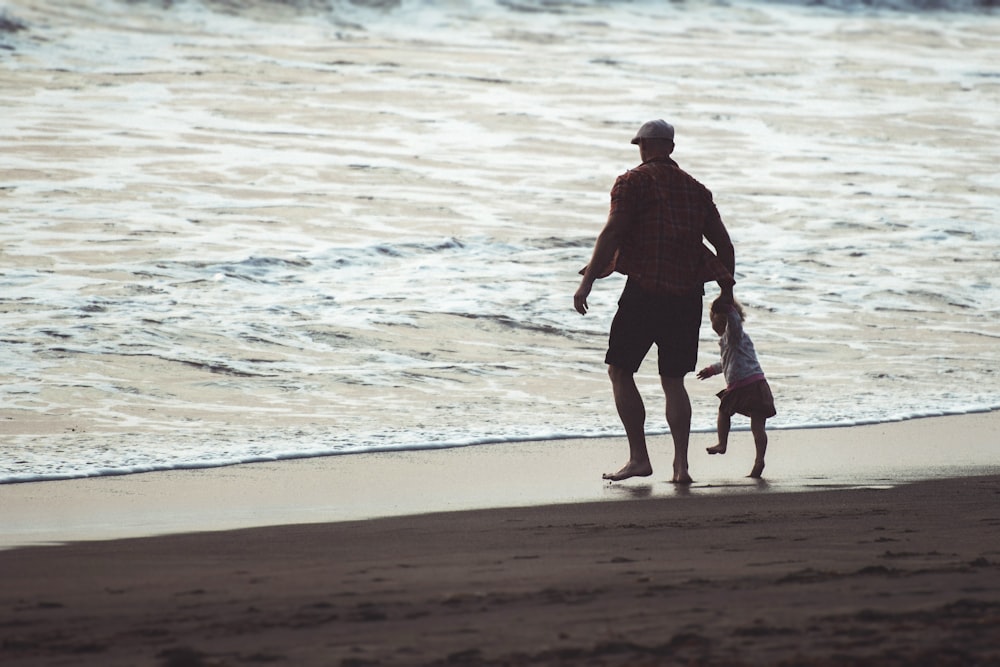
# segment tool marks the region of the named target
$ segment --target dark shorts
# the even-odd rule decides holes
[[[658,374],[664,377],[679,378],[696,368],[700,327],[702,316],[702,294],[679,296],[651,294],[642,290],[635,281],[628,280],[618,303],[619,307],[611,327],[605,363],[636,373],[654,343],[658,349]]]
[[[717,394],[721,401],[719,411],[732,417],[736,413],[752,418],[757,417],[766,419],[776,415],[776,411],[772,392],[765,378],[751,384],[739,387],[730,391],[725,390]]]

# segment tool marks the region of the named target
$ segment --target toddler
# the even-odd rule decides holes
[[[717,423],[718,445],[707,448],[708,454],[726,454],[731,416],[738,413],[749,417],[756,448],[756,458],[749,478],[761,478],[765,463],[765,456],[768,439],[765,428],[766,420],[776,414],[772,393],[757,358],[753,343],[742,327],[745,316],[742,306],[737,302],[730,304],[717,299],[711,306],[710,317],[713,330],[720,336],[721,361],[699,371],[697,377],[703,380],[723,372],[727,383],[726,389],[716,395],[721,399]]]

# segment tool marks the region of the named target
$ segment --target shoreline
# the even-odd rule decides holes
[[[624,438],[574,439],[430,450],[358,454],[113,476],[0,485],[0,549],[37,544],[111,539],[292,524],[328,523],[466,510],[628,500],[801,492],[841,488],[886,488],[913,481],[1000,473],[1000,410],[859,426],[769,431],[768,464],[762,481],[746,479],[752,462],[752,438],[747,431],[733,431],[730,452],[724,456],[707,456],[704,448],[714,444],[714,434],[694,433],[691,437],[691,471],[696,483],[689,486],[669,484],[671,448],[668,435],[649,438],[654,475],[611,484],[600,479],[601,473],[617,469],[627,456]]]
[[[537,443],[557,443],[565,441],[612,441],[624,438],[624,434],[586,435],[553,434],[549,436],[475,439],[467,441],[454,441],[438,444],[433,442],[404,446],[374,446],[370,448],[294,453],[272,456],[258,455],[239,460],[212,462],[184,462],[171,466],[167,464],[116,468],[102,468],[88,471],[29,474],[10,474],[0,478],[0,487],[11,484],[30,484],[48,482],[62,482],[86,479],[224,468],[262,464],[279,464],[301,460],[318,460],[347,456],[362,456],[414,452],[438,452],[471,447],[516,446]],[[1000,412],[1000,404],[970,409],[917,414],[900,418],[888,418],[881,420],[867,420],[854,423],[811,423],[792,425],[768,424],[768,433],[847,429],[897,423]],[[3,434],[16,436],[49,437],[72,427],[69,422],[57,419],[47,419],[43,422],[31,422],[25,420],[4,424]],[[739,424],[743,416],[737,415],[731,430],[734,434],[750,431],[748,419]],[[647,430],[647,437],[650,441],[669,437],[669,428]],[[715,425],[710,428],[692,428],[691,437],[714,437]],[[117,438],[131,434],[126,431],[112,431]]]

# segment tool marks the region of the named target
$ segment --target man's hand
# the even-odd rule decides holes
[[[719,302],[726,304],[733,305],[735,301],[734,298],[733,285],[724,285],[720,284],[720,291]]]
[[[582,315],[586,315],[589,307],[587,303],[587,298],[591,291],[593,283],[586,280],[583,280],[580,285],[574,296],[574,308]]]

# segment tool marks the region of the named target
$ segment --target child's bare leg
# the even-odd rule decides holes
[[[731,420],[729,415],[720,410],[718,414],[717,424],[718,444],[712,447],[707,448],[708,454],[725,454],[727,450],[728,438],[731,425]]]
[[[765,428],[766,424],[766,418],[760,417],[751,417],[751,428],[754,438],[756,453],[754,465],[749,477],[754,478],[761,478],[765,465],[765,457],[768,441],[768,439]]]

